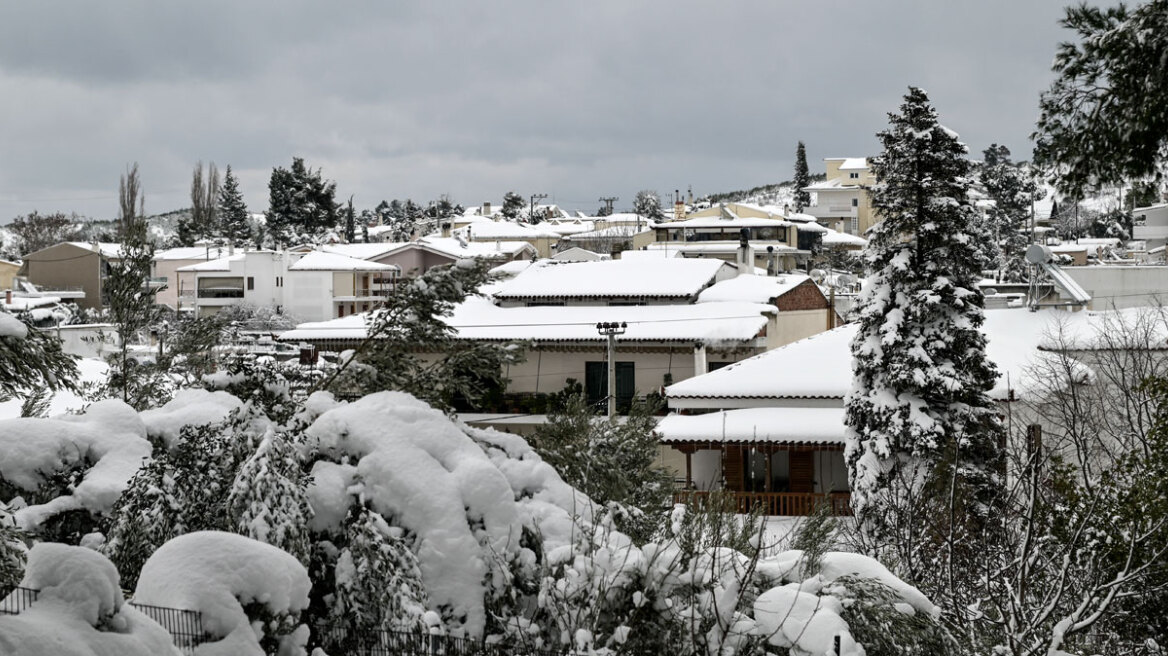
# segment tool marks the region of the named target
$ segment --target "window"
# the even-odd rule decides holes
[[[850,221],[850,234],[858,234],[858,217],[852,217]]]
[[[585,391],[589,403],[605,406],[608,394],[607,385],[607,361],[586,361],[585,366]],[[635,392],[635,366],[633,362],[623,362],[617,361],[615,365],[616,372],[616,400],[619,408],[626,409],[630,406]]]
[[[858,198],[855,198],[851,199],[851,204],[853,208],[858,207]]]
[[[282,276],[277,276],[275,282],[275,286],[278,287],[283,287],[282,283],[283,281]]]
[[[859,179],[860,175],[858,172],[850,172],[849,174],[849,178],[852,179]]]
[[[247,277],[247,290],[250,291],[254,291],[254,277]]]

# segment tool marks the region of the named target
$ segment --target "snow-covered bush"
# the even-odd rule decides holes
[[[165,542],[184,533],[203,530],[232,530],[235,525],[227,510],[227,499],[241,464],[251,455],[258,437],[255,433],[256,423],[251,415],[234,414],[224,423],[181,427],[179,439],[169,451],[163,451],[138,471],[113,510],[104,551],[118,567],[124,580],[131,585],[136,581],[141,567],[148,557]]]
[[[21,418],[0,421],[0,495],[13,511],[18,525],[31,534],[52,540],[75,542],[94,528],[102,517],[108,514],[134,474],[151,453],[144,426],[134,410],[120,401],[107,400],[90,405],[83,414],[63,416],[55,419]]]
[[[179,654],[166,630],[125,602],[119,584],[118,572],[111,562],[91,549],[41,542],[30,549],[27,569],[20,586],[40,590],[36,600],[18,615],[0,615],[0,652],[6,656],[155,656]]]
[[[304,490],[299,458],[285,435],[269,428],[253,454],[239,467],[226,500],[226,510],[235,531],[279,548],[294,555],[304,564],[309,562],[310,542],[309,520],[313,514]]]
[[[199,647],[199,656],[260,656],[279,653],[283,656],[304,655],[309,629],[299,623],[300,614],[307,608],[310,583],[306,569],[291,554],[243,536],[225,532],[203,531],[188,534],[172,539],[152,554],[143,567],[134,594],[137,603],[198,611],[201,615],[203,631],[215,639]]]
[[[27,550],[23,541],[23,532],[17,528],[15,518],[5,503],[0,500],[0,590],[17,584],[23,573]]]

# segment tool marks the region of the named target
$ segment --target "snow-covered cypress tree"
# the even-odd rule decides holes
[[[284,436],[269,429],[254,453],[242,465],[236,474],[226,504],[236,531],[244,535],[279,548],[293,555],[307,565],[309,560],[310,542],[308,522],[312,515],[301,479],[299,460],[293,447]]]
[[[858,303],[859,330],[852,344],[854,384],[846,400],[847,445],[845,451],[852,491],[852,503],[866,544],[892,544],[900,561],[910,560],[924,530],[921,502],[939,467],[954,467],[970,511],[984,512],[993,497],[1002,428],[987,393],[996,380],[996,370],[985,354],[983,298],[975,284],[986,261],[979,244],[977,212],[968,199],[970,164],[956,134],[938,123],[937,116],[924,91],[911,86],[898,114],[890,114],[890,128],[878,134],[884,149],[873,165],[878,182],[871,190],[872,204],[880,220],[869,232],[869,245],[863,253],[869,276]]]
[[[794,190],[793,201],[796,212],[802,212],[806,207],[810,205],[810,193],[804,190],[810,183],[809,170],[806,158],[805,147],[802,141],[799,141],[797,146],[794,173]]]
[[[229,164],[225,173],[223,184],[220,190],[218,202],[219,234],[235,247],[245,244],[249,239],[251,233],[247,208],[238,184],[238,180],[233,173]]]

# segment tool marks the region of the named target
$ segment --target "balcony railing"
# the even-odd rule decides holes
[[[674,502],[694,505],[700,507],[707,505],[711,496],[724,498],[728,496],[734,499],[737,512],[745,514],[758,509],[765,515],[778,516],[810,516],[820,504],[829,503],[831,507],[831,514],[837,516],[846,516],[851,514],[850,501],[850,492],[816,493],[764,492],[722,491],[714,492],[702,491],[679,491],[674,493]]]
[[[244,298],[244,290],[240,288],[199,288],[197,296],[201,299],[219,299]]]

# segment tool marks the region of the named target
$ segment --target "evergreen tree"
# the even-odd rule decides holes
[[[346,525],[344,547],[334,559],[335,598],[327,613],[330,625],[342,629],[334,634],[337,638],[324,637],[334,654],[348,648],[353,653],[364,653],[367,648],[377,643],[378,631],[418,631],[424,628],[422,617],[426,611],[428,599],[423,583],[418,560],[405,539],[401,528],[389,526],[381,515],[357,503]]]
[[[15,245],[11,245],[12,257],[18,258],[22,256],[62,242],[77,239],[80,235],[79,223],[81,219],[76,214],[68,215],[63,213],[43,214],[33,211],[26,215],[16,217],[6,228],[15,236]]]
[[[508,220],[515,221],[526,207],[526,203],[523,197],[509,190],[504,196],[503,206],[501,210],[501,215]]]
[[[998,281],[1019,282],[1027,279],[1028,266],[1025,260],[1025,252],[1030,240],[1026,228],[1029,220],[1032,202],[1036,197],[1038,189],[1036,182],[1011,161],[1009,148],[995,144],[983,151],[984,161],[981,167],[981,179],[988,197],[995,204],[986,211],[988,235],[997,247],[993,264],[998,268]]]
[[[285,435],[268,431],[255,451],[239,468],[226,501],[227,510],[237,532],[257,540],[277,547],[295,556],[305,565],[309,563],[310,539],[308,523],[313,514],[304,491],[299,461],[294,448]]]
[[[44,390],[56,390],[65,389],[76,391],[76,380],[78,373],[75,356],[62,351],[60,339],[50,332],[39,330],[18,318],[0,310],[0,402],[15,398],[31,399]]]
[[[356,215],[353,204],[353,196],[350,196],[345,211],[344,236],[346,243],[354,243],[356,234]]]
[[[531,439],[532,446],[566,481],[603,507],[612,507],[618,514],[618,527],[638,541],[648,540],[655,528],[660,510],[668,505],[672,490],[670,474],[657,465],[659,442],[654,432],[656,407],[648,403],[635,403],[626,417],[600,417],[581,393],[568,398],[566,408],[549,414],[547,422],[537,427]]]
[[[648,190],[642,190],[636,193],[634,200],[634,212],[653,221],[659,221],[664,220],[665,216],[662,210],[660,198],[656,191]]]
[[[148,236],[147,222],[143,212],[143,197],[136,162],[121,180],[119,189],[121,212],[118,220],[121,244],[118,257],[109,261],[109,272],[102,284],[103,300],[109,307],[111,320],[116,326],[120,343],[109,358],[110,367],[107,385],[111,394],[138,409],[145,409],[158,400],[155,394],[158,390],[146,367],[130,354],[131,347],[143,331],[156,319],[154,291],[148,284],[154,253],[153,245]]]
[[[251,230],[247,208],[238,184],[238,180],[233,173],[230,165],[228,165],[225,174],[218,201],[218,212],[220,224],[218,232],[233,246],[240,246],[247,243],[251,235]]]
[[[1068,8],[1060,25],[1075,32],[1081,43],[1064,42],[1060,45],[1052,66],[1057,78],[1042,96],[1035,140],[1035,162],[1052,170],[1060,191],[1078,199],[1099,186],[1154,176],[1162,179],[1168,154],[1168,76],[1163,73],[1168,56],[1168,0],[1152,0],[1129,9],[1125,4],[1104,8],[1079,4]]]
[[[809,169],[806,158],[805,147],[802,141],[799,141],[797,145],[793,184],[794,186],[794,194],[793,199],[795,212],[800,213],[810,205],[810,193],[804,189],[810,185]]]
[[[267,229],[271,240],[277,245],[287,245],[294,241],[314,241],[338,225],[337,206],[335,202],[335,182],[324,181],[320,169],[313,171],[306,167],[302,158],[294,158],[291,169],[274,168],[269,183],[269,210],[267,216]]]
[[[911,86],[898,114],[890,114],[890,128],[878,134],[884,151],[872,164],[878,182],[871,190],[873,207],[882,220],[872,228],[864,255],[869,277],[857,303],[858,331],[852,344],[854,385],[846,400],[847,443],[845,452],[860,535],[867,546],[914,575],[920,571],[927,514],[939,511],[926,505],[950,496],[926,490],[939,481],[954,480],[960,485],[972,519],[987,518],[995,493],[1002,429],[988,394],[996,379],[995,367],[985,356],[983,297],[975,285],[986,262],[970,226],[977,226],[977,212],[968,199],[970,162],[955,133],[940,125],[924,91]]]

